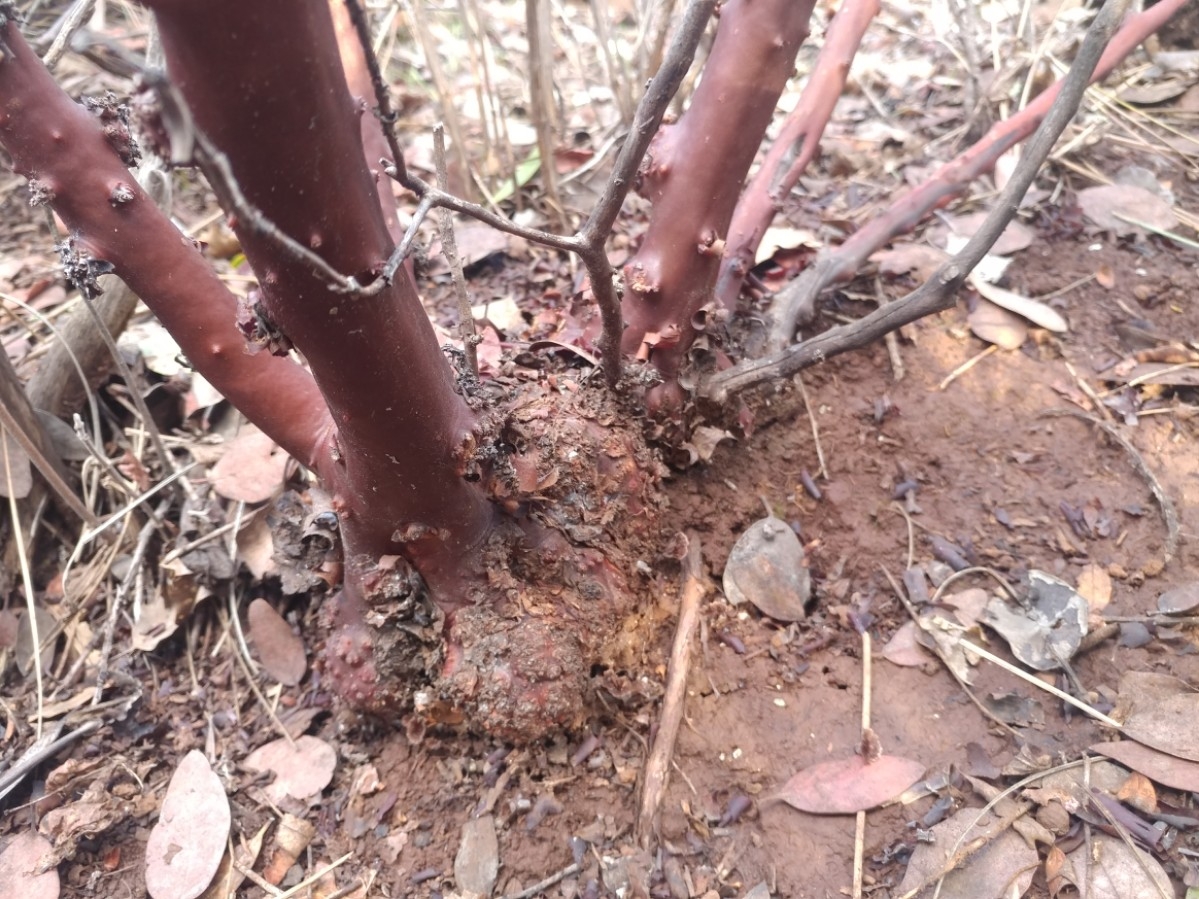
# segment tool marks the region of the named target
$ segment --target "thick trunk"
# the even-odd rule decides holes
[[[473,458],[475,424],[407,273],[400,272],[392,285],[368,298],[338,293],[307,266],[296,264],[276,240],[245,222],[233,223],[261,286],[261,304],[271,322],[306,358],[335,421],[333,464],[325,474],[336,497],[351,568],[394,552],[408,556],[439,592],[457,576],[460,560],[478,546],[494,520],[491,503],[463,477]],[[184,96],[199,129],[224,153],[246,198],[265,218],[341,272],[367,282],[381,268],[393,245],[381,210],[375,180],[365,160],[356,106],[347,88],[329,9],[324,0],[260,0],[248,5],[237,0],[158,0],[149,4],[157,16],[170,78]]]
[[[692,317],[711,300],[731,218],[745,178],[759,148],[781,92],[793,70],[795,54],[807,34],[813,0],[731,0],[722,6],[715,41],[700,84],[686,112],[679,123],[662,128],[642,169],[640,192],[654,203],[653,218],[639,252],[625,268],[625,314],[624,351],[650,360],[668,380],[673,379],[694,336]]]

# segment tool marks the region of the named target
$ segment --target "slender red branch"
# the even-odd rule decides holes
[[[79,253],[108,264],[152,309],[180,344],[189,361],[224,395],[292,455],[311,468],[320,464],[322,443],[331,426],[328,412],[310,375],[291,361],[264,353],[251,355],[236,325],[237,301],[197,250],[145,194],[105,136],[100,121],[62,91],[11,20],[0,27],[0,142],[12,157],[14,168],[29,179],[35,202],[49,202],[70,231]]]
[[[261,285],[261,304],[272,324],[303,353],[332,412],[337,431],[330,448],[336,464],[328,476],[338,502],[348,553],[366,558],[402,551],[436,587],[439,577],[452,577],[462,556],[479,543],[491,525],[493,510],[481,492],[462,478],[473,451],[473,416],[455,389],[455,380],[406,271],[373,297],[337,293],[311,268],[295,264],[277,241],[249,222],[232,222]],[[223,152],[246,199],[270,223],[317,254],[329,266],[366,284],[381,269],[393,246],[381,210],[374,178],[365,160],[356,108],[348,90],[326,0],[207,0],[152,0],[171,79],[187,102],[198,128]]]
[[[381,122],[374,113],[374,88],[366,57],[347,6],[344,0],[329,0],[339,50],[349,89],[357,107],[360,111],[360,126],[365,158],[379,189],[379,197],[386,225],[394,243],[399,243],[405,234],[399,224],[395,198],[388,180],[382,179],[382,160],[391,156]]]
[[[716,290],[716,298],[725,308],[733,309],[745,276],[754,263],[755,255],[764,234],[783,202],[820,149],[820,141],[837,101],[842,95],[852,62],[862,37],[879,10],[880,0],[845,0],[830,24],[822,47],[797,104],[787,117],[780,132],[738,203],[733,216]]]
[[[990,169],[1005,152],[1034,132],[1043,120],[1062,88],[1064,77],[1041,93],[1021,111],[992,127],[988,133],[967,151],[943,167],[928,181],[899,198],[887,211],[872,220],[838,247],[822,252],[811,266],[776,296],[774,342],[776,349],[790,343],[799,324],[814,316],[817,296],[827,286],[852,279],[870,255],[896,237],[909,231],[935,209],[962,195],[973,180]],[[1124,58],[1186,5],[1187,0],[1162,0],[1157,4],[1127,18],[1107,48],[1091,76],[1091,84],[1105,78]]]
[[[671,381],[694,336],[691,317],[710,300],[733,211],[780,94],[793,69],[796,52],[807,35],[813,0],[730,0],[721,9],[716,38],[699,86],[682,120],[659,131],[643,167],[640,191],[654,203],[652,220],[640,250],[624,270],[626,292],[623,307],[627,325],[621,345],[626,353],[645,356]]]

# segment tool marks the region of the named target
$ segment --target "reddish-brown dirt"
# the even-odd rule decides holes
[[[1130,354],[1116,327],[1137,318],[1171,342],[1199,340],[1199,255],[1158,238],[1119,240],[1103,233],[1060,234],[1043,229],[1034,245],[1015,254],[1009,286],[1034,298],[1105,271],[1052,301],[1071,324],[1067,335],[1036,331],[1020,350],[988,354],[942,389],[944,379],[987,347],[966,328],[965,305],[907,328],[898,343],[906,376],[897,382],[883,345],[838,358],[802,374],[810,409],[792,384],[750,398],[756,429],[720,445],[710,461],[676,473],[664,484],[663,519],[701,539],[708,589],[654,855],[642,854],[632,836],[643,767],[657,725],[682,573],[667,546],[629,577],[645,610],[638,647],[617,670],[599,671],[588,729],[525,746],[507,746],[448,726],[415,729],[346,712],[316,675],[267,697],[285,720],[299,720],[337,750],[333,784],[310,801],[283,808],[316,824],[317,834],[283,886],[350,852],[336,882],[375,878],[368,896],[451,896],[463,824],[485,810],[497,819],[500,872],[494,895],[511,897],[575,863],[579,868],[538,895],[743,897],[758,882],[787,899],[846,896],[852,880],[853,816],[814,816],[769,800],[794,772],[816,763],[853,754],[861,740],[862,641],[854,625],[866,613],[874,643],[872,724],[884,751],[918,760],[932,772],[968,771],[980,752],[1000,767],[1020,749],[1017,739],[988,721],[938,663],[907,669],[882,659],[881,648],[908,616],[883,572],[899,577],[908,562],[910,530],[893,497],[898,482],[916,480],[911,553],[916,564],[933,560],[932,534],[954,542],[975,562],[1012,577],[1037,568],[1074,583],[1085,564],[1096,563],[1113,575],[1110,617],[1147,616],[1164,590],[1199,579],[1199,389],[1143,390],[1144,408],[1134,427],[1117,422],[1178,510],[1181,542],[1176,556],[1162,567],[1167,530],[1144,477],[1123,448],[1080,418],[1048,414],[1090,403],[1081,385],[1103,392],[1111,363]],[[114,827],[79,837],[78,851],[60,866],[64,896],[144,896],[144,850],[167,781],[183,753],[199,747],[211,758],[231,797],[235,843],[277,817],[252,789],[264,779],[241,766],[248,753],[277,734],[234,657],[223,598],[199,607],[181,633],[150,654],[134,651],[118,628],[115,666],[144,692],[130,712],[71,750],[99,771],[73,795],[43,798],[48,765],[7,799],[0,839],[37,826],[53,805],[73,802],[93,780],[131,803]],[[763,502],[802,533],[816,589],[808,619],[786,628],[722,597],[719,578],[736,537],[764,514]],[[1074,670],[1092,702],[1109,704],[1124,671],[1160,671],[1199,683],[1195,630],[1159,628],[1140,649],[1107,639],[1074,660]],[[866,815],[865,880],[873,895],[893,897],[932,797]],[[571,288],[558,261],[536,253],[475,275],[480,295],[514,294],[530,317]],[[1067,760],[1105,736],[1104,728],[1040,693],[1040,712],[1019,736],[1037,751]],[[14,757],[30,736],[6,703],[30,696],[31,685],[10,667],[4,685],[0,755]],[[975,695],[1034,694],[1029,686],[985,662],[976,670]],[[1111,518],[1110,536],[1078,537],[1063,512],[1063,503]],[[853,299],[876,288],[871,276],[834,295],[829,313],[856,316],[874,307]],[[1181,170],[1162,169],[1186,209],[1199,208],[1199,193]],[[820,501],[806,493],[800,474],[819,472],[813,421],[827,467]],[[285,607],[311,639],[319,608],[303,598]],[[6,247],[27,246],[29,225],[5,234]],[[974,636],[1007,658],[1002,641],[988,631]],[[752,802],[735,820],[722,820],[741,796]],[[279,600],[274,588],[253,583],[247,592]],[[883,282],[889,297],[901,296],[911,284]],[[1124,161],[1108,156],[1095,163],[1113,173]],[[1195,850],[1194,834],[1185,834],[1178,847]],[[1171,870],[1181,884],[1182,854]]]
[[[853,753],[860,738],[861,642],[848,617],[853,605],[870,611],[876,651],[906,618],[881,569],[900,575],[908,552],[907,526],[891,500],[897,481],[916,479],[915,561],[932,559],[927,534],[941,534],[1005,573],[1035,566],[1073,582],[1083,562],[1098,562],[1117,573],[1110,615],[1147,614],[1164,588],[1191,580],[1199,566],[1199,456],[1187,396],[1176,398],[1126,432],[1179,508],[1183,540],[1179,554],[1157,577],[1138,574],[1163,556],[1163,518],[1125,451],[1082,420],[1044,416],[1076,392],[1067,364],[1097,387],[1096,367],[1120,350],[1112,325],[1128,318],[1117,298],[1170,335],[1199,334],[1199,311],[1187,300],[1199,287],[1193,263],[1163,242],[1121,247],[1102,236],[1040,243],[1018,255],[1013,283],[1034,296],[1093,273],[1100,260],[1114,268],[1114,286],[1083,285],[1057,302],[1072,325],[1070,334],[985,358],[941,391],[940,380],[984,347],[964,330],[962,309],[917,324],[899,345],[907,375],[896,384],[883,346],[832,361],[803,375],[830,474],[819,503],[804,493],[799,472],[818,468],[809,416],[791,389],[757,402],[759,419],[773,418],[748,439],[720,446],[711,462],[678,474],[667,484],[668,514],[700,535],[713,588],[704,604],[702,637],[691,670],[684,723],[661,816],[661,856],[688,877],[696,895],[739,895],[763,879],[782,897],[838,896],[850,884],[854,819],[808,815],[762,801],[804,766]],[[384,895],[434,896],[449,887],[463,823],[482,806],[493,808],[500,827],[498,895],[511,895],[572,863],[572,837],[586,841],[581,873],[544,895],[577,895],[615,859],[648,870],[650,861],[633,853],[632,828],[641,767],[656,717],[655,703],[636,698],[595,705],[596,751],[571,763],[585,736],[579,733],[496,757],[504,747],[448,730],[430,730],[417,745],[396,729],[339,712],[317,684],[283,691],[283,705],[321,708],[311,730],[336,746],[340,761],[333,785],[308,813],[318,821],[317,856],[353,855],[345,877],[374,869]],[[114,757],[146,771],[147,790],[158,791],[183,750],[208,743],[227,761],[237,832],[250,833],[268,818],[239,786],[250,782],[235,764],[269,732],[269,724],[228,660],[204,641],[193,648],[194,681],[179,644],[135,666],[149,681],[145,701],[122,726],[91,738],[80,754]],[[966,745],[975,742],[998,764],[1015,754],[1015,740],[990,725],[940,667],[900,668],[875,658],[873,725],[886,751],[915,758],[933,770],[967,767]],[[718,578],[735,537],[762,514],[762,500],[803,531],[818,596],[808,620],[785,629],[720,598]],[[63,867],[68,895],[138,895],[144,832],[132,821],[89,842]],[[1077,675],[1088,689],[1110,697],[1124,669],[1162,670],[1199,680],[1193,638],[1186,634],[1133,650],[1104,642],[1077,661]],[[932,799],[867,815],[866,883],[894,887],[915,836],[907,823],[921,819]],[[661,560],[640,583],[646,603],[659,603],[657,649],[630,678],[651,698],[664,678],[679,571]],[[1100,727],[1045,700],[1042,720],[1023,730],[1025,740],[1065,758],[1103,737]],[[1118,538],[1080,541],[1064,553],[1062,503],[1096,503],[1116,517]],[[975,687],[978,695],[1028,690],[1009,676],[983,665]],[[367,764],[376,770],[382,787],[368,796],[354,794],[355,775]],[[751,796],[756,804],[733,824],[717,825],[732,797]],[[9,813],[8,827],[21,828],[38,810],[28,804]],[[561,811],[531,822],[530,809]],[[1009,530],[996,520],[997,507],[1016,525]]]

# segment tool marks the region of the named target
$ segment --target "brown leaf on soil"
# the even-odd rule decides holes
[[[250,635],[260,662],[271,676],[286,686],[295,686],[302,680],[307,668],[307,662],[304,643],[269,602],[259,598],[251,602],[248,613]]]
[[[1125,740],[1117,742],[1101,742],[1090,746],[1091,750],[1114,760],[1162,785],[1184,791],[1199,791],[1199,762],[1185,760],[1134,741]]]
[[[1018,349],[1027,339],[1030,328],[1027,319],[985,300],[980,300],[974,310],[968,314],[967,320],[972,332],[981,339],[1006,350]]]
[[[1159,611],[1168,614],[1180,614],[1190,612],[1199,606],[1199,581],[1197,581],[1174,588],[1163,593],[1159,598],[1158,605]]]
[[[194,899],[203,893],[216,874],[223,856],[231,822],[230,806],[221,782],[200,751],[194,749],[182,759],[167,789],[159,819],[151,832],[146,848],[146,889],[154,899]]]
[[[1117,217],[1131,218],[1160,229],[1167,230],[1175,228],[1179,222],[1169,203],[1161,197],[1144,187],[1114,184],[1087,188],[1078,193],[1078,202],[1085,215],[1100,228],[1121,236],[1142,233],[1141,228]]]
[[[279,571],[274,558],[274,545],[265,510],[261,509],[250,516],[246,516],[236,535],[238,560],[245,564],[255,578],[260,580]]]
[[[230,442],[225,452],[211,470],[210,481],[215,492],[228,499],[254,504],[269,500],[282,488],[288,457],[270,438],[256,428],[248,428]]]
[[[60,879],[57,869],[52,867],[43,873],[35,873],[42,859],[51,852],[51,843],[34,831],[24,831],[11,840],[0,855],[0,899],[56,899],[60,894]]]
[[[1170,880],[1160,863],[1150,854],[1142,850],[1133,848],[1117,837],[1097,832],[1089,843],[1081,843],[1067,855],[1061,874],[1063,880],[1075,886],[1080,894],[1092,899],[1127,899],[1131,897],[1169,897],[1174,895]]]
[[[329,743],[309,735],[297,737],[293,744],[285,739],[277,739],[253,751],[244,761],[244,767],[254,771],[272,771],[276,779],[265,788],[268,799],[277,804],[287,797],[304,800],[322,791],[331,782],[337,761],[336,752]]]
[[[41,605],[35,605],[34,610],[34,620],[37,630],[37,641],[42,647],[38,657],[42,671],[48,671],[54,662],[56,653],[55,649],[57,641],[46,639],[57,625],[57,621],[53,615]],[[29,675],[34,669],[35,643],[33,633],[33,629],[30,625],[27,610],[22,609],[17,614],[19,622],[15,650],[15,654],[18,670],[23,675]]]
[[[1144,775],[1134,770],[1116,793],[1115,798],[1140,811],[1150,815],[1156,815],[1158,811],[1157,793],[1151,781]]]
[[[1037,236],[1032,228],[1014,219],[1005,228],[988,252],[997,256],[1007,256],[1031,246]],[[989,215],[989,210],[981,210],[974,213],[958,216],[947,216],[948,224],[958,236],[972,238]]]
[[[921,646],[917,638],[917,627],[915,622],[909,621],[899,627],[884,648],[882,654],[889,661],[896,665],[904,667],[921,667],[933,661],[934,657]]]
[[[1158,750],[1191,761],[1199,761],[1199,695],[1182,680],[1168,676],[1146,672],[1126,672],[1120,682],[1118,709],[1127,710],[1122,735]]]
[[[882,274],[897,277],[911,273],[912,277],[919,281],[928,280],[949,257],[948,253],[941,249],[921,244],[897,243],[893,249],[877,252],[869,258],[877,263]]]
[[[1031,884],[1037,862],[1037,851],[1013,830],[1009,829],[975,851],[946,875],[939,887],[940,899],[996,899],[1023,895]],[[937,887],[937,874],[960,848],[981,837],[997,824],[998,818],[991,813],[980,814],[978,809],[964,808],[933,828],[934,842],[918,842],[896,894],[905,894],[923,884],[930,884],[918,894],[918,899],[931,899]]]
[[[32,469],[30,459],[14,436],[6,431],[0,434],[0,496],[21,499],[27,496],[32,488]],[[7,458],[7,470],[5,464]]]
[[[1103,610],[1110,604],[1112,592],[1112,580],[1105,566],[1092,562],[1083,568],[1078,577],[1076,592],[1088,601],[1090,614],[1094,614]]]
[[[896,756],[882,755],[870,764],[857,755],[818,764],[797,773],[789,780],[775,797],[801,811],[817,814],[849,814],[875,807],[901,794],[924,775],[925,766],[920,762]]]

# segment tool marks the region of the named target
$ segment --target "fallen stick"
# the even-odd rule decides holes
[[[667,682],[658,731],[645,766],[645,774],[635,833],[639,844],[647,849],[654,830],[654,823],[665,791],[669,769],[682,719],[686,685],[690,666],[692,638],[699,619],[700,602],[707,591],[702,575],[702,549],[697,533],[688,532],[689,548],[684,561],[679,618],[669,664]]]

